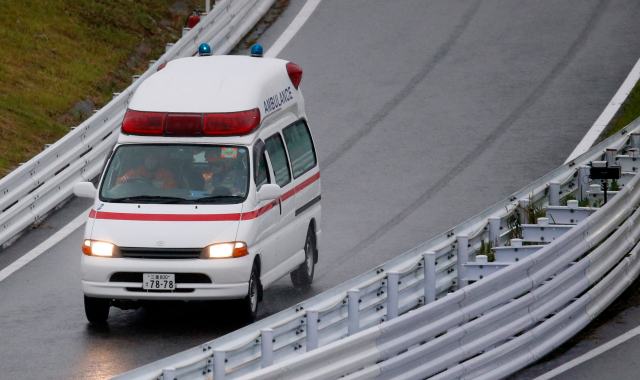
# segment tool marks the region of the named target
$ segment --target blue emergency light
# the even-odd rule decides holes
[[[198,48],[198,55],[201,56],[208,56],[212,55],[212,50],[209,44],[205,43],[201,43]]]
[[[250,53],[252,57],[263,57],[263,47],[259,44],[255,43],[251,48]]]

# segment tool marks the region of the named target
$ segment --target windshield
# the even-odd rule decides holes
[[[249,184],[249,170],[248,151],[246,147],[215,145],[122,145],[117,148],[112,157],[106,170],[100,191],[100,199],[105,202],[124,203],[205,203],[209,204],[226,203],[241,203],[246,197]]]

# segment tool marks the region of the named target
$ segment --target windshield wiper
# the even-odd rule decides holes
[[[177,197],[163,196],[139,195],[138,196],[134,196],[118,198],[109,199],[108,202],[117,203],[160,203],[164,204],[175,203],[186,203],[191,201],[184,198]]]
[[[228,201],[240,201],[244,200],[244,196],[224,195],[218,195],[216,196],[211,196],[194,199],[193,202],[198,203],[214,202],[219,201],[223,202]]]

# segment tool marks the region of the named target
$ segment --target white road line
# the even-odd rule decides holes
[[[37,246],[0,271],[0,283],[12,274],[17,271],[42,254],[58,243],[86,222],[91,207],[76,217],[66,225]],[[78,246],[78,252],[80,249],[78,244]]]
[[[588,150],[594,143],[610,122],[626,99],[633,88],[640,78],[640,58],[634,66],[614,96],[595,122],[564,163],[569,162]]]
[[[266,57],[276,57],[297,33],[315,10],[322,0],[308,0],[285,31],[280,36],[265,54]]]
[[[640,335],[640,326],[638,326],[633,329],[602,345],[586,353],[581,356],[554,369],[534,379],[535,380],[547,380],[559,375],[591,359],[635,337]]]

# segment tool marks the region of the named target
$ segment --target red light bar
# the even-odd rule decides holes
[[[214,113],[204,114],[204,123],[203,134],[207,136],[219,136],[242,135],[250,133],[260,125],[260,113],[258,108],[250,110],[238,112],[224,113]]]
[[[127,110],[122,124],[121,131],[126,134],[143,135],[163,135],[164,121],[166,113],[158,112],[147,112],[131,110]]]
[[[297,90],[299,86],[301,81],[303,72],[300,66],[292,62],[288,62],[286,65],[287,72],[293,85]]]
[[[164,134],[168,136],[202,136],[202,114],[190,114],[180,113],[178,114],[174,113],[166,115]]]
[[[225,113],[170,113],[127,110],[121,128],[122,133],[136,135],[168,136],[183,137],[214,136],[235,136],[248,134],[254,131],[260,124],[260,112],[258,108],[245,111]]]

